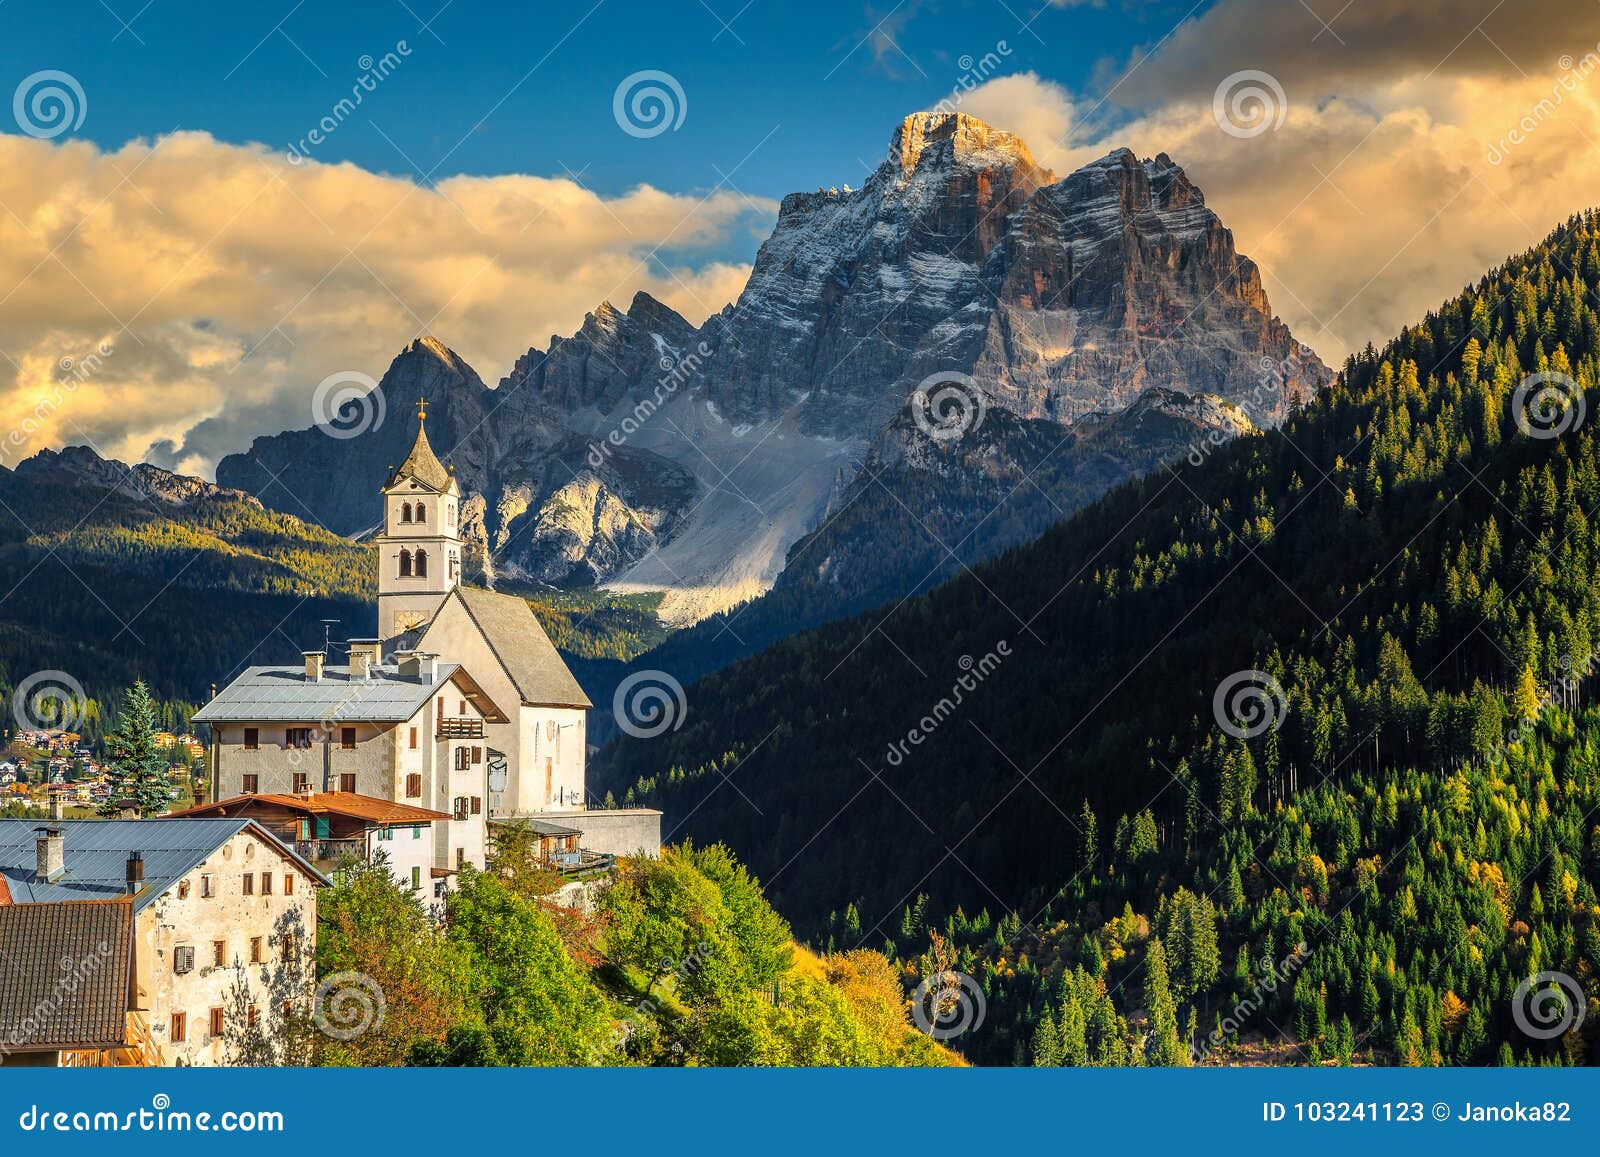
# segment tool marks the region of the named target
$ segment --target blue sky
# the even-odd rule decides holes
[[[866,180],[900,119],[983,80],[960,108],[1019,135],[1059,175],[1120,145],[1179,162],[1258,269],[1272,310],[1330,363],[1388,336],[1600,195],[1600,5],[1562,0],[776,0],[595,0],[517,5],[476,0],[0,0],[0,428],[27,432],[12,456],[75,441],[199,473],[258,434],[304,426],[313,385],[335,371],[380,375],[398,350],[425,332],[446,342],[493,383],[530,349],[576,331],[603,299],[624,306],[645,290],[697,323],[738,297],[784,193]],[[612,106],[625,77],[663,72],[682,93],[682,122],[658,135],[625,131]],[[64,73],[82,95],[69,128],[35,120],[31,101]],[[57,367],[110,347],[94,383],[56,406]],[[1265,94],[1270,116],[1235,123],[1226,95]],[[369,92],[356,85],[387,52],[404,56]],[[363,98],[314,143],[308,135],[356,90]],[[285,155],[303,141],[313,164]]]
[[[362,56],[380,57],[404,39],[412,55],[315,154],[398,174],[581,174],[584,185],[611,195],[644,181],[673,192],[709,188],[739,165],[730,183],[753,196],[772,197],[824,183],[859,182],[901,116],[941,100],[962,75],[961,60],[1006,48],[1005,72],[1033,71],[1093,97],[1097,62],[1124,61],[1136,46],[1162,37],[1191,5],[1150,4],[1058,7],[1041,0],[886,0],[873,7],[858,0],[667,0],[612,0],[520,5],[472,0],[381,0],[333,5],[289,0],[236,0],[225,5],[191,0],[73,0],[69,4],[12,0],[0,7],[0,79],[6,89],[43,66],[75,75],[87,93],[88,115],[77,134],[109,148],[178,128],[203,129],[229,142],[261,141],[281,148],[301,137],[356,81]],[[621,133],[612,117],[612,95],[623,77],[646,68],[670,73],[683,87],[688,108],[681,128],[649,140]]]

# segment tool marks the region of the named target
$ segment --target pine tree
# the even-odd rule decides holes
[[[105,738],[110,754],[105,764],[105,772],[111,791],[97,810],[102,817],[118,816],[123,805],[130,802],[137,807],[141,817],[148,818],[167,810],[171,801],[165,757],[156,744],[157,718],[156,707],[142,679],[130,689],[118,727]]]
[[[1176,1005],[1171,986],[1165,949],[1158,937],[1150,941],[1146,962],[1144,987],[1146,1004],[1150,1020],[1150,1036],[1145,1050],[1150,1064],[1160,1066],[1187,1066],[1191,1057],[1180,1039]]]

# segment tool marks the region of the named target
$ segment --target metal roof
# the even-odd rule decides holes
[[[524,703],[531,705],[589,708],[592,704],[549,639],[526,600],[514,595],[468,587],[456,586],[449,597],[458,598],[517,689]]]
[[[398,665],[385,664],[373,667],[370,678],[352,678],[348,667],[325,667],[321,680],[308,679],[302,666],[265,666],[248,668],[194,715],[193,721],[207,723],[294,722],[403,722],[412,718],[434,692],[446,684],[460,668],[458,664],[439,662],[433,681],[400,675]]]
[[[114,898],[126,894],[126,868],[130,853],[140,852],[144,862],[144,887],[134,898],[134,910],[138,913],[242,830],[253,829],[258,837],[321,883],[327,881],[314,867],[249,818],[207,819],[165,817],[139,820],[72,820],[0,819],[0,871],[16,904]],[[60,827],[64,833],[64,871],[55,881],[44,881],[36,876],[39,828]]]
[[[127,1013],[131,1003],[132,906],[125,897],[115,900],[0,906],[0,967],[7,977],[0,987],[0,1052],[117,1047],[126,1043]]]

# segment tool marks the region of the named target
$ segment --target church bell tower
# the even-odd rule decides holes
[[[384,641],[426,624],[460,578],[461,542],[459,537],[460,489],[453,472],[438,460],[426,437],[427,402],[418,402],[418,433],[409,454],[383,486],[384,530],[377,539],[379,563],[378,634]]]

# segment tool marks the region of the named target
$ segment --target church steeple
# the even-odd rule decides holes
[[[420,399],[417,412],[418,429],[412,448],[399,467],[392,470],[384,488],[384,532],[379,538],[379,635],[385,640],[428,622],[444,597],[457,585],[460,575],[459,501],[460,489],[453,472],[438,459],[426,436],[427,401]]]

